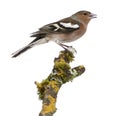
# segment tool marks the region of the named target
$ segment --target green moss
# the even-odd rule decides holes
[[[63,51],[62,52],[61,50],[60,55],[59,57],[63,59],[64,59],[65,62],[68,63],[72,62],[74,60],[74,56],[73,53],[67,50]]]

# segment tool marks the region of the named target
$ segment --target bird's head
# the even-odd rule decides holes
[[[84,22],[85,22],[87,25],[89,21],[94,18],[97,18],[97,15],[92,13],[88,11],[82,10],[84,11],[80,11],[76,13],[73,15],[71,16],[74,17],[75,20],[75,17],[77,21]]]

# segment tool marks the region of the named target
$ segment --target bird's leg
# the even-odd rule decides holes
[[[74,49],[76,48],[71,47],[73,46],[68,46],[64,44],[60,43],[62,42],[56,41],[55,40],[56,43],[66,50],[67,50],[73,53],[77,53],[78,52]]]
[[[70,47],[71,47],[73,46],[68,46],[59,42],[60,43],[56,43],[62,47],[62,48],[67,49]]]

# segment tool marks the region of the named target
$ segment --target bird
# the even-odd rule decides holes
[[[51,41],[55,42],[56,43],[65,49],[68,49],[70,47],[66,45],[63,43],[71,42],[76,40],[82,37],[85,33],[87,29],[88,25],[88,24],[90,21],[92,19],[97,17],[97,15],[90,12],[91,11],[81,10],[83,11],[79,11],[75,13],[69,17],[65,18],[55,22],[45,25],[38,29],[38,31],[31,33],[33,34],[29,37],[34,37],[35,39],[29,43],[29,44],[13,53],[12,54],[12,58],[14,58],[18,56],[29,49],[37,45],[43,44],[48,42]]]

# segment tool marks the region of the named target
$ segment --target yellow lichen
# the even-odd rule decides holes
[[[49,104],[45,104],[44,103],[43,108],[41,112],[42,114],[46,114],[52,112],[50,113],[54,113],[56,110],[55,104],[56,100],[56,99],[49,95],[48,98],[50,102]]]
[[[56,92],[58,92],[60,88],[58,85],[59,83],[55,81],[50,81],[49,84]]]

